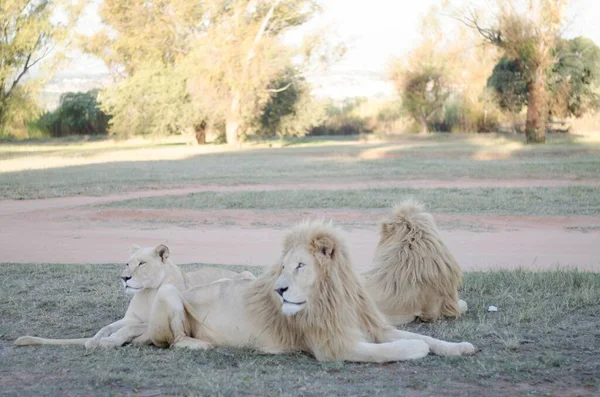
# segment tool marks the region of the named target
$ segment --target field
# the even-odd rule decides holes
[[[67,140],[0,145],[0,238],[3,255],[0,278],[0,394],[71,395],[373,395],[498,395],[594,395],[600,392],[600,245],[600,134],[551,136],[547,146],[526,146],[519,137],[496,135],[439,135],[374,138],[328,138],[259,142],[231,150],[223,146],[194,146],[181,139],[162,141]],[[381,365],[318,363],[306,355],[264,356],[247,350],[219,349],[203,353],[129,347],[117,350],[86,352],[79,347],[12,347],[12,340],[23,334],[86,336],[122,315],[126,306],[117,277],[130,245],[168,244],[175,262],[193,268],[207,264],[245,268],[256,273],[279,256],[281,238],[289,226],[305,218],[324,217],[342,226],[357,268],[367,267],[377,242],[377,223],[396,202],[408,196],[422,201],[434,216],[445,241],[467,271],[462,296],[471,306],[466,317],[434,325],[414,324],[408,328],[445,339],[471,341],[481,349],[475,356],[464,358],[429,357],[419,361]],[[487,312],[488,305],[498,306],[499,312]]]

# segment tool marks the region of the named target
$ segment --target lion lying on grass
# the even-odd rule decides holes
[[[218,279],[244,277],[255,278],[250,272],[237,273],[229,270],[208,267],[189,273],[185,273],[168,259],[170,251],[166,245],[160,245],[155,248],[141,248],[136,246],[132,247],[129,260],[121,277],[126,294],[133,296],[123,319],[117,321],[104,327],[91,338],[65,339],[50,339],[28,336],[19,337],[14,343],[18,345],[37,345],[41,344],[60,345],[84,345],[88,349],[98,347],[116,347],[130,342],[147,330],[150,311],[158,289],[163,285],[170,284],[175,288],[183,290],[195,285],[207,284]]]
[[[213,346],[250,347],[262,352],[276,354],[294,351],[305,351],[321,361],[342,360],[362,362],[386,362],[422,358],[431,352],[441,355],[461,355],[474,353],[474,346],[468,342],[452,343],[417,334],[397,330],[387,322],[365,290],[353,268],[345,245],[335,229],[322,223],[304,223],[294,228],[285,238],[283,253],[278,263],[265,270],[257,279],[227,279],[181,291],[171,284],[160,287],[154,301],[147,331],[136,342],[152,343],[161,347],[183,347],[195,349],[207,349]]]
[[[392,216],[384,221],[381,226],[380,240],[375,253],[373,266],[362,274],[365,286],[369,294],[379,309],[394,326],[410,323],[417,317],[424,321],[435,321],[443,317],[458,317],[467,310],[467,303],[458,299],[458,289],[462,282],[462,272],[456,260],[442,241],[432,216],[424,211],[420,205],[412,201],[405,201],[394,208]]]

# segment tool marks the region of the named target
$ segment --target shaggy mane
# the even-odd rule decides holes
[[[358,340],[376,341],[380,338],[379,333],[389,327],[366,292],[352,266],[347,248],[339,234],[338,230],[322,221],[303,222],[292,229],[284,239],[284,248],[280,260],[264,272],[253,284],[247,295],[248,309],[254,318],[265,326],[265,332],[269,332],[282,347],[290,349],[300,349],[311,353],[318,359],[337,360]],[[304,247],[312,254],[317,271],[317,280],[307,307],[296,315],[288,317],[281,312],[281,304],[273,289],[275,283],[281,272],[283,257],[294,247]],[[322,254],[324,248],[329,255]]]
[[[376,250],[373,267],[363,274],[367,289],[379,307],[385,314],[402,313],[417,313],[422,311],[431,297],[435,296],[442,298],[441,315],[458,317],[461,313],[458,307],[457,291],[462,282],[462,272],[458,263],[441,239],[432,216],[425,212],[422,205],[411,199],[395,205],[392,215],[381,223],[380,240]]]

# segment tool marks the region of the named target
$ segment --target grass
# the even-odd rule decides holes
[[[283,143],[284,148],[270,148],[264,143],[233,150],[223,146],[189,146],[173,140],[159,144],[143,141],[117,143],[110,141],[45,144],[0,145],[0,198],[19,199],[42,198],[81,195],[102,195],[127,191],[159,189],[208,184],[225,185],[314,181],[354,181],[432,179],[450,180],[463,179],[564,179],[597,180],[600,173],[600,139],[558,138],[545,146],[526,146],[517,138],[490,136],[434,134],[427,136],[403,136],[382,141],[349,139],[306,139]]]
[[[217,192],[202,192],[179,196],[164,196],[117,201],[102,205],[103,207],[122,208],[211,210],[224,209],[288,209],[321,208],[354,208],[358,209],[387,208],[406,197],[412,197],[427,204],[428,210],[441,213],[490,214],[513,215],[600,215],[600,187],[573,187],[502,188],[434,188],[422,189],[402,188],[334,191],[330,190],[289,190],[267,191]]]
[[[81,348],[56,346],[14,347],[11,342],[22,334],[36,334],[49,337],[91,335],[104,325],[121,317],[126,307],[118,279],[121,268],[115,265],[46,265],[2,264],[0,268],[0,388],[5,395],[208,395],[236,396],[241,395],[383,395],[463,396],[468,395],[502,396],[509,395],[591,395],[600,391],[600,354],[600,275],[575,271],[467,273],[461,296],[469,302],[470,310],[462,319],[434,324],[415,324],[406,328],[450,340],[468,340],[482,349],[475,356],[458,358],[430,356],[418,361],[387,364],[319,363],[304,354],[273,356],[257,354],[249,350],[220,348],[205,352],[193,352],[129,346],[115,350],[86,352]],[[499,312],[486,312],[489,305],[498,306]]]

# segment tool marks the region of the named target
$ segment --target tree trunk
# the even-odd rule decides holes
[[[233,98],[229,114],[226,120],[226,136],[227,144],[232,145],[239,145],[239,126],[240,96],[239,92],[236,92]]]
[[[419,133],[426,134],[424,133],[428,133],[427,117],[421,116],[419,122]]]
[[[194,126],[195,134],[196,139],[198,144],[206,144],[206,131],[207,123],[204,121],[200,122],[202,123],[197,124]]]
[[[546,137],[546,133],[545,128],[547,113],[546,80],[544,71],[539,68],[535,72],[532,80],[527,83],[528,96],[526,124],[525,128],[527,143],[545,143]]]

